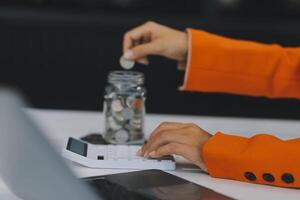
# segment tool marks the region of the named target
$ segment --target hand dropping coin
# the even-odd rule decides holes
[[[125,58],[124,57],[123,55],[120,59],[120,65],[121,65],[123,69],[128,70],[133,68],[135,64],[135,62],[131,60],[129,60]]]

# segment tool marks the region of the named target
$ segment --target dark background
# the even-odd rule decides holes
[[[277,43],[288,46],[300,46],[300,1],[295,0],[171,0],[58,0],[0,0],[0,84],[10,85],[20,88],[27,96],[34,107],[44,108],[90,110],[102,110],[102,104],[103,90],[106,84],[107,73],[112,70],[119,69],[119,58],[122,54],[121,50],[122,36],[128,30],[149,20],[154,21],[183,30],[187,27],[199,28],[215,33],[236,38],[247,39],[269,43]],[[152,57],[150,66],[138,66],[134,69],[144,72],[146,76],[146,87],[148,91],[147,111],[151,113],[164,113],[258,117],[287,118],[300,118],[300,101],[290,99],[282,100],[277,100],[221,94],[193,93],[178,92],[176,88],[182,84],[183,73],[176,70],[175,62],[161,58]]]

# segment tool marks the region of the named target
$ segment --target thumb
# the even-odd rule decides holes
[[[130,50],[126,51],[124,55],[125,58],[131,60],[135,60],[142,59],[148,56],[149,55],[158,55],[160,51],[161,48],[159,44],[155,42],[149,42],[151,43],[142,44],[134,47]]]

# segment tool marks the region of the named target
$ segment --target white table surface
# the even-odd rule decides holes
[[[254,135],[256,133],[271,133],[281,138],[286,139],[300,137],[300,121],[292,120],[283,120],[251,119],[195,116],[169,115],[147,114],[145,129],[147,134],[163,121],[192,122],[198,124],[203,128],[213,133],[220,130],[226,133],[248,136]],[[57,150],[61,148],[62,142],[67,136],[80,137],[92,132],[102,132],[103,128],[103,118],[102,113],[98,112],[67,111],[51,110],[45,110],[27,109],[30,114],[36,121]],[[274,187],[269,186],[252,184],[229,180],[213,178],[203,173],[191,165],[182,166],[171,173],[193,182],[204,186],[237,199],[262,200],[280,200],[284,199],[293,200],[300,200],[300,190]],[[78,177],[83,177],[107,174],[125,172],[130,170],[91,169],[72,164],[70,167]],[[0,178],[0,200],[18,200],[18,198],[12,195]],[[185,162],[181,158],[178,162]]]

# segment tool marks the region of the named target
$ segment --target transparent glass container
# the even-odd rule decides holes
[[[104,106],[103,110],[105,122],[105,126],[104,137],[107,142],[114,144],[127,144],[142,143],[144,139],[144,126],[145,110],[146,90],[144,87],[144,74],[139,72],[131,71],[111,71],[108,76],[108,84],[105,89],[104,100]]]

